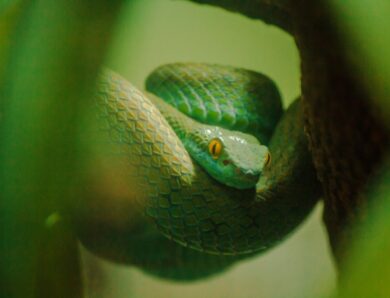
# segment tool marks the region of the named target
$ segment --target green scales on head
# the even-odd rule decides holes
[[[146,89],[158,97],[150,96],[177,134],[190,154],[213,178],[226,185],[240,189],[247,189],[255,186],[263,169],[270,161],[270,155],[266,146],[282,113],[280,96],[274,83],[264,75],[250,71],[225,66],[202,64],[183,64],[177,63],[163,66],[155,70],[146,80]]]

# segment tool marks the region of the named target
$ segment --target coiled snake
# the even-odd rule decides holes
[[[306,216],[316,203],[320,190],[311,161],[304,134],[301,107],[297,99],[283,115],[278,90],[268,77],[252,71],[217,65],[176,63],[160,67],[146,79],[146,88],[149,93],[139,91],[119,75],[107,70],[100,76],[96,101],[100,130],[106,136],[116,155],[121,156],[125,168],[129,168],[128,176],[131,181],[131,191],[139,209],[146,217],[136,223],[125,222],[115,226],[109,223],[90,225],[79,230],[80,237],[85,246],[99,254],[114,260],[135,264],[150,272],[167,278],[186,279],[200,278],[219,271],[238,260],[266,250],[284,239]],[[93,213],[93,199],[87,209]],[[85,214],[81,214],[78,219],[85,222]]]

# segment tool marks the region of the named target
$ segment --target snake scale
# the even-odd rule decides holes
[[[239,260],[269,249],[285,238],[311,211],[321,193],[307,147],[303,126],[301,105],[298,98],[283,114],[278,90],[272,81],[264,75],[248,70],[211,64],[176,63],[163,66],[155,70],[146,80],[146,92],[141,92],[119,75],[109,70],[104,70],[98,81],[95,112],[98,116],[99,134],[106,136],[102,146],[110,146],[109,152],[120,158],[121,167],[125,169],[125,183],[130,185],[131,196],[127,196],[121,201],[123,212],[130,210],[121,222],[112,223],[92,215],[97,208],[94,198],[87,201],[76,217],[80,238],[86,247],[98,254],[115,261],[133,264],[150,273],[166,278],[181,280],[191,280],[204,277],[222,270]],[[266,145],[272,158],[268,160],[268,151],[263,151],[265,158],[256,185],[238,189],[216,180],[186,149],[182,132],[193,128],[197,125],[214,125],[256,136],[262,146]],[[206,145],[205,154],[215,153],[216,147],[212,145],[209,153]],[[188,114],[194,119],[188,121]]]

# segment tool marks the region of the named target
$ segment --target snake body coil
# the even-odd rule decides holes
[[[167,247],[191,258],[195,256],[199,265],[201,256],[217,265],[208,267],[212,273],[248,255],[266,250],[282,240],[306,217],[316,202],[320,192],[308,151],[303,129],[302,111],[298,100],[280,117],[282,110],[276,87],[267,77],[249,71],[221,66],[202,64],[173,64],[158,69],[147,79],[147,89],[168,102],[164,103],[152,96],[146,96],[118,75],[106,70],[99,79],[97,100],[98,116],[102,124],[101,129],[131,170],[134,198],[146,216],[151,219],[162,234],[179,244],[163,239],[161,249]],[[254,134],[262,143],[267,145],[272,157],[272,162],[263,168],[257,186],[242,190],[230,187],[214,179],[207,170],[192,159],[179,138],[180,120],[174,117],[186,117],[183,113],[190,115],[198,121],[218,125],[226,129],[242,129],[244,133]],[[115,259],[115,253],[106,253],[112,248],[120,253],[127,261],[141,265],[137,258],[148,261],[141,255],[146,252],[147,240],[143,244],[133,239],[148,238],[144,234],[145,228],[153,239],[160,238],[142,223],[130,232],[125,229],[112,228],[101,232],[103,240],[94,241],[85,230],[81,238],[86,246],[99,253]],[[191,268],[192,262],[179,261],[178,268]],[[156,242],[150,241],[157,259],[160,254]],[[112,247],[101,249],[102,243],[111,242]],[[207,270],[188,276],[208,275]],[[177,116],[172,110],[172,105],[182,112]],[[156,272],[157,268],[149,265],[147,271]],[[166,272],[165,277],[173,275]]]

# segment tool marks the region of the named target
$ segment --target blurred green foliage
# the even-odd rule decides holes
[[[390,126],[390,35],[388,31],[390,27],[389,15],[390,13],[390,1],[386,0],[378,0],[373,2],[369,0],[356,1],[352,0],[339,1],[333,0],[332,3],[335,15],[338,17],[340,35],[346,44],[345,48],[352,64],[356,67],[357,72],[361,77],[362,75],[368,89],[375,95],[376,104],[380,106],[383,114],[383,118]]]
[[[389,160],[373,184],[368,195],[372,196],[372,200],[375,202],[367,215],[368,220],[366,225],[360,228],[360,232],[355,240],[353,253],[347,262],[347,268],[346,273],[340,283],[339,296],[343,298],[364,297],[387,298],[390,294],[390,195],[390,182]]]
[[[73,194],[77,181],[79,158],[76,137],[78,119],[84,108],[94,85],[95,78],[103,58],[112,26],[121,3],[117,1],[59,1],[26,1],[20,12],[20,21],[16,23],[14,29],[10,24],[13,34],[9,38],[10,51],[4,65],[4,75],[0,86],[2,111],[0,137],[2,141],[0,151],[0,191],[1,195],[0,214],[2,225],[0,238],[1,286],[1,297],[81,297],[82,293],[78,257],[77,242],[65,227],[53,227],[56,232],[48,231],[44,224],[47,217],[53,212],[62,209],[70,200],[75,199]]]

